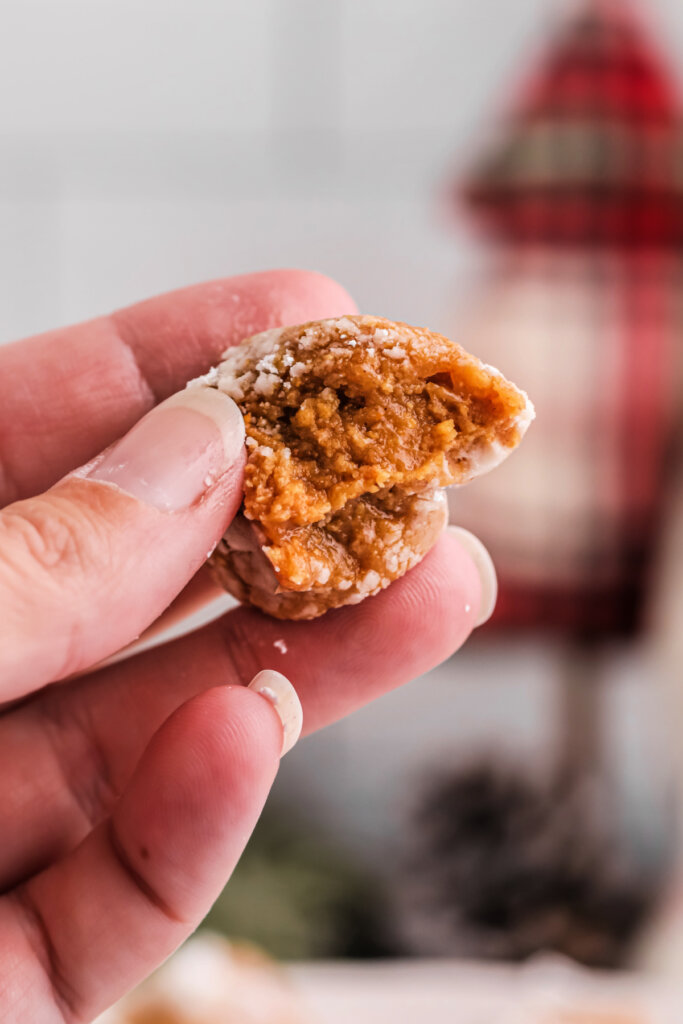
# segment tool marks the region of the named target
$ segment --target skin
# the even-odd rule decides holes
[[[198,925],[231,874],[263,807],[279,765],[282,729],[272,706],[245,686],[264,667],[279,669],[294,683],[303,704],[305,734],[322,727],[438,664],[460,647],[473,628],[480,597],[479,577],[468,555],[455,539],[445,536],[420,566],[375,598],[308,623],[278,623],[249,608],[238,608],[200,631],[96,672],[91,667],[141,634],[171,605],[183,607],[183,594],[197,594],[197,571],[240,503],[242,462],[220,478],[201,503],[177,515],[152,510],[115,489],[93,486],[73,472],[121,436],[153,406],[214,363],[226,346],[267,327],[354,312],[353,302],[337,284],[318,275],[287,270],[234,278],[185,289],[72,328],[56,331],[0,348],[0,757],[0,1021],[89,1022],[166,958]],[[284,638],[285,655],[272,645]]]

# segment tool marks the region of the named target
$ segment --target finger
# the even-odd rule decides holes
[[[202,919],[228,879],[255,825],[276,773],[282,744],[282,726],[269,703],[245,688],[221,688],[199,696],[176,712],[154,738],[112,816],[87,838],[73,853],[4,898],[0,906],[0,954],[11,955],[15,964],[12,991],[25,993],[21,1019],[70,1022],[90,1020],[128,990],[171,953]],[[52,1004],[53,1017],[45,1011]]]
[[[0,513],[0,700],[10,700],[91,664],[125,645],[144,630],[192,577],[224,531],[240,502],[244,453],[244,422],[237,405],[217,390],[195,388],[184,390],[154,409],[100,459],[76,472],[41,496],[12,504]]]
[[[223,588],[215,581],[208,564],[204,564],[186,586],[167,608],[140,637],[138,643],[148,643],[159,638],[170,630],[181,629],[187,620],[221,599],[229,598]]]
[[[209,676],[231,669],[235,680],[243,683],[252,677],[255,668],[271,667],[295,679],[304,710],[305,734],[321,729],[443,662],[462,646],[477,622],[482,592],[482,579],[468,552],[456,541],[446,535],[416,569],[372,599],[306,623],[282,622],[242,606],[207,628],[204,646],[199,647],[199,638],[187,637],[185,658],[201,659],[197,666]]]
[[[295,681],[304,711],[305,733],[326,725],[355,708],[424,673],[452,654],[464,641],[475,624],[483,588],[475,565],[456,538],[445,536],[423,562],[376,597],[309,623],[284,623],[238,608],[217,622],[182,639],[72,683],[50,689],[0,723],[0,774],[7,782],[0,790],[0,819],[6,823],[6,838],[0,846],[0,888],[26,875],[72,847],[109,812],[156,728],[182,703],[205,688],[228,682],[243,683],[262,668],[276,668]]]
[[[170,632],[180,633],[188,631],[190,618],[202,612],[207,614],[206,622],[210,618],[216,618],[226,610],[226,604],[233,601],[214,579],[207,564],[204,564],[168,607],[151,624],[140,636],[108,658],[93,666],[93,670],[125,659],[138,652],[164,642]],[[214,616],[213,607],[217,609]]]
[[[219,280],[159,296],[112,315],[0,347],[0,506],[46,489],[75,467],[86,462],[123,434],[156,403],[180,389],[186,381],[205,372],[228,346],[269,327],[354,312],[356,306],[340,285],[320,275],[301,271],[274,271]]]
[[[181,630],[188,617],[202,610],[206,611],[212,603],[217,610],[207,615],[206,622],[219,617],[225,610],[225,592],[215,583],[207,565],[195,578],[152,626],[134,642],[93,668],[98,669],[126,658],[172,638],[167,635],[170,629]],[[495,570],[490,554],[479,539],[468,530],[451,525],[448,532],[458,539],[478,567],[480,577],[487,585],[480,601],[479,617],[474,626],[483,625],[492,615],[497,600],[497,582]],[[280,643],[276,641],[277,649],[280,650]]]

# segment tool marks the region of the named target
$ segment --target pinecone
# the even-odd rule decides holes
[[[639,876],[622,856],[589,787],[584,784],[556,782],[543,787],[504,767],[485,764],[440,777],[428,787],[413,819],[416,841],[409,871],[402,885],[402,918],[407,940],[416,953],[466,955],[519,960],[545,949],[563,953],[586,965],[608,967],[620,965],[655,898],[653,884]]]

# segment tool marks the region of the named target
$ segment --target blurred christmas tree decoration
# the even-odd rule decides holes
[[[491,274],[456,336],[524,384],[537,406],[538,428],[522,450],[500,472],[453,499],[458,521],[476,528],[493,550],[502,578],[497,624],[547,627],[581,638],[601,639],[633,635],[641,626],[667,485],[667,456],[671,448],[678,400],[674,367],[680,351],[681,244],[683,240],[683,129],[680,100],[665,64],[643,28],[643,15],[619,0],[582,0],[525,83],[503,127],[456,194],[497,245]]]
[[[643,28],[644,11],[637,13],[620,0],[582,0],[538,69],[527,78],[504,131],[477,165],[464,185],[465,199],[493,234],[515,245],[520,242],[587,247],[678,249],[683,241],[683,139],[680,104],[675,83]]]
[[[519,957],[547,948],[559,950],[590,964],[619,965],[654,898],[654,886],[621,869],[616,834],[606,834],[587,797],[597,779],[606,801],[600,690],[604,651],[643,636],[669,492],[680,395],[683,210],[683,125],[681,104],[672,75],[645,28],[646,10],[619,0],[585,0],[572,4],[544,53],[536,57],[500,128],[449,196],[481,231],[491,251],[487,276],[452,332],[470,349],[522,382],[537,406],[537,427],[521,451],[495,474],[452,496],[452,519],[482,536],[499,569],[500,593],[496,614],[485,630],[532,630],[558,639],[559,750],[543,791],[523,775],[506,781],[504,764],[444,779],[427,798],[417,828],[423,830],[423,849],[412,922],[437,913],[430,947],[424,932],[415,949]]]

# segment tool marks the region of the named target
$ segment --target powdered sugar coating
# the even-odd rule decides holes
[[[447,523],[448,511],[445,490],[439,488],[406,499],[406,504],[389,543],[384,539],[386,568],[383,576],[375,570],[368,570],[359,577],[353,574],[338,581],[334,589],[326,588],[331,569],[321,564],[316,582],[306,591],[284,590],[280,585],[277,570],[266,556],[267,541],[257,523],[249,522],[240,512],[220,542],[214,555],[213,572],[219,583],[242,602],[248,602],[279,618],[303,619],[316,617],[330,608],[359,603],[367,597],[376,594],[419,562],[436,541]],[[376,540],[370,527],[365,541],[371,546]]]
[[[239,403],[251,391],[263,397],[276,398],[279,391],[306,374],[308,364],[287,350],[287,337],[292,328],[282,327],[267,330],[226,351],[220,365],[195,382],[217,387]],[[347,358],[360,343],[362,327],[367,323],[391,323],[371,317],[343,317],[315,322],[307,327],[297,340],[299,348],[310,354],[323,351],[327,359],[332,361]],[[496,467],[510,454],[535,417],[534,405],[523,390],[516,389],[524,405],[512,420],[517,435],[513,445],[494,439],[488,445],[474,448],[469,458],[469,472],[462,475],[460,479],[446,482],[462,484]],[[397,332],[386,326],[374,326],[370,334],[363,333],[363,348],[366,353],[378,352],[399,363],[410,359],[414,348],[428,332],[402,325],[394,325],[411,332],[397,340]],[[510,387],[509,383],[498,368],[480,361],[467,353],[462,353],[468,363],[476,364],[492,378]]]
[[[500,463],[517,444],[534,415],[531,402],[496,370],[483,364],[448,339],[425,330],[372,317],[346,317],[268,330],[227,351],[207,383],[231,396],[245,412],[248,457],[243,508],[210,560],[217,579],[236,596],[282,618],[309,618],[342,604],[354,604],[382,589],[423,557],[447,521],[443,486],[462,483]]]

